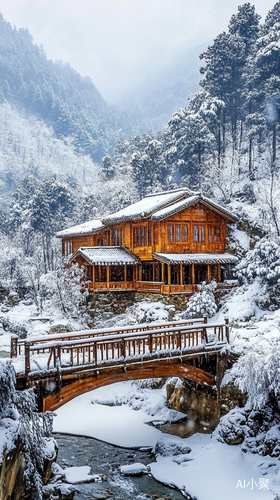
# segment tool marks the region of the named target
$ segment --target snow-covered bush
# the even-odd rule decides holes
[[[215,281],[212,281],[210,284],[202,283],[200,291],[192,295],[188,302],[186,310],[184,314],[184,318],[199,318],[205,314],[209,317],[211,317],[215,314],[217,310],[217,306],[215,300],[214,292],[217,285]]]
[[[233,374],[236,383],[242,391],[248,393],[248,403],[255,409],[260,409],[266,404],[271,397],[278,398],[280,394],[280,345],[277,343],[272,343],[264,340],[261,344],[256,344],[242,356],[237,361],[233,368]]]
[[[127,309],[125,313],[124,324],[152,323],[153,322],[162,322],[171,320],[174,312],[175,312],[175,307],[172,305],[166,305],[160,302],[143,301],[134,304]]]

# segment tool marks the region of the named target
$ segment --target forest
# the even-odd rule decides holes
[[[241,222],[255,228],[259,237],[279,234],[279,160],[280,2],[278,1],[262,23],[252,4],[244,3],[230,19],[227,32],[220,33],[201,55],[201,71],[200,91],[190,95],[188,105],[174,113],[164,128],[157,132],[149,131],[142,134],[131,135],[132,129],[126,128],[126,139],[114,136],[115,146],[98,133],[98,140],[103,143],[105,155],[97,155],[87,148],[83,137],[77,133],[77,117],[91,116],[97,131],[99,126],[112,137],[108,122],[103,128],[100,118],[108,115],[116,130],[120,125],[114,116],[115,110],[109,109],[92,82],[82,78],[68,66],[47,60],[43,50],[33,44],[31,36],[24,30],[17,31],[1,18],[1,74],[0,137],[1,185],[0,222],[2,237],[0,284],[14,291],[32,289],[35,297],[47,273],[61,273],[60,249],[54,235],[60,229],[121,209],[149,193],[184,186],[203,192],[238,213]],[[56,115],[58,103],[72,116],[70,122]]]

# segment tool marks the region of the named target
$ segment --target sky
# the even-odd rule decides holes
[[[222,31],[226,30],[231,15],[237,12],[239,5],[247,1],[231,0],[17,0],[0,0],[0,9],[5,19],[18,28],[28,28],[35,43],[43,45],[48,58],[69,62],[71,66],[84,76],[89,75],[107,102],[115,103],[124,99],[126,94],[159,75],[172,65],[172,61],[185,52],[189,53],[197,47],[205,43],[205,47]],[[264,19],[268,12],[275,4],[277,0],[255,0],[256,10]]]

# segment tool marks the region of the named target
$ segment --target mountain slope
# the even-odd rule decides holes
[[[0,13],[0,97],[36,115],[53,127],[57,137],[71,137],[76,150],[91,156],[94,161],[99,161],[106,152],[112,151],[117,141],[135,132],[143,130],[143,119],[134,112],[122,110],[114,106],[110,106],[102,97],[89,77],[83,78],[69,65],[47,59],[43,49],[32,42],[32,38],[27,29],[13,29]]]

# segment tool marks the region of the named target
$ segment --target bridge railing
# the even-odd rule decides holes
[[[72,369],[91,366],[98,367],[114,364],[125,364],[130,365],[152,359],[161,359],[165,356],[173,357],[195,352],[199,349],[203,351],[214,351],[219,342],[219,347],[228,341],[228,322],[221,324],[179,325],[163,329],[157,328],[147,331],[126,333],[83,339],[45,342],[41,344],[32,345],[30,340],[25,340],[25,375],[29,374],[31,370],[31,354],[37,354],[36,364],[39,371],[60,370],[61,368]]]
[[[113,327],[111,328],[96,329],[84,330],[59,334],[40,336],[29,339],[32,345],[41,344],[45,342],[49,342],[53,340],[60,341],[88,338],[105,335],[147,331],[157,328],[158,329],[166,328],[167,326],[188,325],[207,323],[208,319],[206,315],[201,318],[196,318],[162,323],[144,324],[140,324],[118,328]],[[24,354],[25,339],[19,339],[15,334],[11,338],[11,343],[10,352],[11,358]]]

